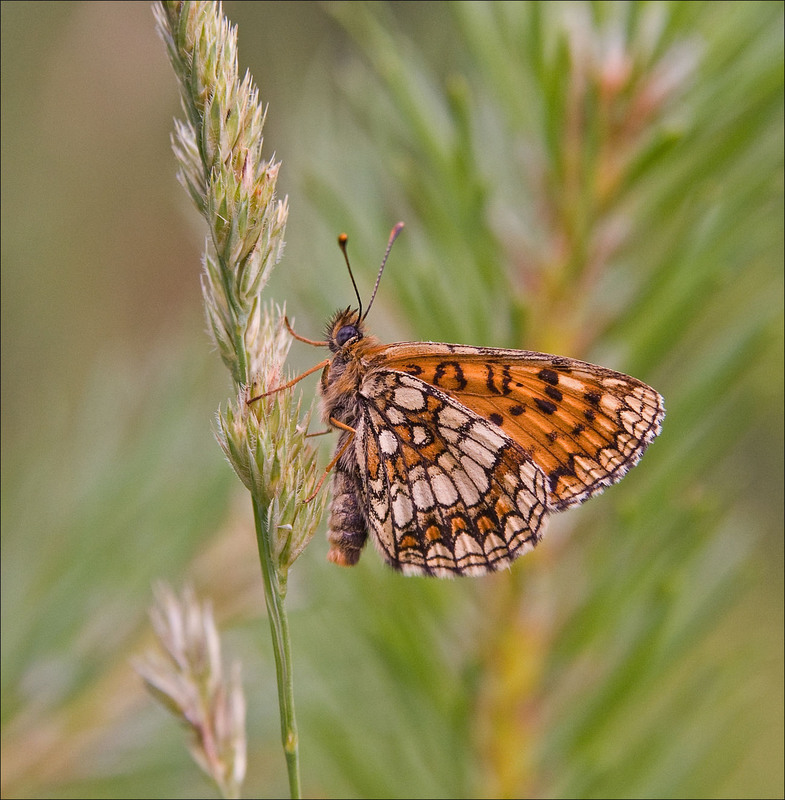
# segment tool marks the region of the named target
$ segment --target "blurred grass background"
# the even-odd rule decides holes
[[[286,251],[267,292],[289,306],[303,335],[317,336],[328,313],[354,300],[334,239],[344,229],[366,297],[393,222],[407,222],[387,268],[370,324],[381,337],[535,348],[588,358],[645,379],[664,394],[668,412],[662,436],[625,482],[585,507],[552,519],[544,544],[505,575],[449,582],[403,578],[385,569],[370,550],[352,572],[325,563],[326,543],[317,537],[291,573],[289,594],[304,787],[309,796],[441,797],[498,796],[662,797],[783,796],[783,203],[783,4],[778,2],[678,3],[226,3],[224,11],[238,24],[241,65],[250,68],[269,107],[266,144],[283,162],[279,185],[292,204]],[[249,505],[211,436],[210,418],[230,387],[204,330],[198,276],[203,231],[176,179],[168,138],[177,107],[176,86],[146,3],[2,3],[2,783],[3,797],[192,797],[208,792],[172,721],[146,697],[128,659],[147,645],[151,581],[192,579],[214,602],[231,652],[242,658],[249,703],[249,796],[276,797],[286,792],[272,664]],[[294,346],[293,369],[311,365],[314,352]]]

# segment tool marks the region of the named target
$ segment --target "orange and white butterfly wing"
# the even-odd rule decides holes
[[[444,577],[459,574],[480,574],[499,569],[536,544],[548,507],[547,477],[520,445],[493,423],[436,387],[402,371],[371,367],[360,385],[355,448],[365,516],[380,552],[392,566],[408,574],[424,574]]]
[[[387,346],[377,355],[377,364],[412,375],[446,394],[511,438],[539,468],[547,479],[549,509],[561,510],[578,504],[619,480],[634,466],[660,430],[665,408],[661,396],[650,387],[630,376],[582,361],[535,352],[430,343],[400,343]]]

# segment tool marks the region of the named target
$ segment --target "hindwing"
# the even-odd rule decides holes
[[[537,543],[548,506],[547,478],[525,450],[503,430],[445,392],[415,376],[394,370],[372,369],[365,376],[359,390],[359,417],[356,430],[355,449],[365,517],[377,546],[388,563],[406,573],[445,576],[460,574],[480,574],[507,566],[514,558]]]

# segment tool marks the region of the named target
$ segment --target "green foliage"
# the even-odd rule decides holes
[[[297,331],[316,337],[327,313],[354,300],[338,251],[329,244],[344,229],[361,291],[367,297],[391,226],[404,219],[368,323],[379,336],[532,348],[587,358],[642,378],[663,393],[668,411],[662,435],[625,481],[584,507],[553,518],[541,546],[504,574],[450,582],[404,578],[384,568],[370,548],[352,571],[325,564],[326,544],[317,536],[290,571],[288,594],[304,790],[309,796],[388,797],[554,796],[615,797],[781,796],[783,792],[782,664],[782,241],[783,3],[464,3],[225,4],[240,31],[240,58],[271,56],[266,69],[250,64],[265,100],[279,91],[266,120],[267,145],[277,153],[291,206],[285,261],[267,290],[297,312]],[[163,356],[139,330],[127,338],[146,352],[133,358],[104,332],[91,383],[15,395],[4,365],[2,647],[3,794],[11,797],[201,796],[206,790],[168,717],[148,706],[127,660],[142,647],[151,581],[196,574],[200,594],[210,593],[232,657],[241,656],[248,697],[248,795],[283,795],[274,657],[260,633],[263,604],[248,509],[227,502],[236,479],[213,443],[209,417],[226,391],[210,385],[218,364],[196,359],[206,341],[195,312],[176,321],[195,341]],[[14,279],[15,255],[32,249],[26,213],[13,226],[3,203],[4,364],[34,363],[6,334],[10,318],[44,320],[6,289],[32,286],[36,271]],[[196,287],[198,255],[181,254],[190,234],[166,228],[175,249],[146,273],[148,281],[187,260],[185,284]],[[159,129],[142,131],[163,150],[175,103],[134,117],[160,119]],[[45,148],[35,147],[17,181],[4,157],[4,194],[24,186]],[[54,191],[40,192],[40,225],[57,214]],[[171,198],[173,163],[167,153],[155,177]],[[65,191],[50,168],[39,183],[74,199],[72,170]],[[57,125],[51,151],[68,158],[68,125]],[[51,235],[56,269],[66,269],[63,234]],[[89,240],[81,242],[70,274],[82,276]],[[89,116],[91,128],[115,117],[114,104]],[[315,353],[295,342],[291,356],[310,367]],[[2,29],[24,34],[5,4]],[[128,275],[110,284],[111,294],[125,298]],[[169,74],[162,56],[152,87]],[[148,13],[150,52],[160,54]],[[9,420],[5,407],[35,410]],[[81,352],[63,370],[77,374]],[[4,154],[14,130],[4,122]],[[134,175],[150,173],[130,156]],[[296,74],[289,96],[278,88]],[[300,48],[298,34],[318,37]]]
[[[393,327],[403,337],[540,348],[594,359],[644,378],[664,393],[668,410],[663,433],[638,469],[606,497],[551,524],[560,533],[542,544],[539,563],[516,564],[507,586],[461,587],[462,603],[440,608],[413,582],[386,580],[375,588],[372,611],[360,586],[350,602],[352,625],[365,630],[373,613],[375,636],[388,644],[375,658],[363,651],[361,684],[372,683],[393,709],[406,709],[420,689],[411,675],[439,675],[450,684],[449,735],[432,712],[438,691],[419,698],[420,715],[408,720],[416,742],[388,742],[373,701],[351,703],[347,689],[347,736],[325,736],[321,743],[344,770],[330,793],[387,796],[695,796],[781,792],[781,725],[765,706],[777,679],[767,642],[781,621],[781,572],[772,566],[763,585],[753,578],[772,555],[780,560],[781,475],[771,469],[781,448],[782,225],[782,7],[778,4],[621,4],[455,3],[400,21],[384,5],[349,3],[329,7],[360,51],[342,75],[352,114],[335,137],[351,154],[376,152],[378,157],[347,159],[337,151],[312,172],[310,189],[330,222],[361,231],[362,264],[372,265],[364,237],[382,214],[408,222],[376,302],[394,304]],[[441,630],[454,675],[446,676],[441,648],[411,647],[397,626]],[[357,766],[376,749],[393,764],[366,781]],[[501,594],[509,614],[467,614],[465,597],[475,593],[497,611]],[[349,759],[344,743],[358,727],[377,740]],[[761,748],[774,760],[765,775],[750,766]],[[366,190],[385,199],[370,227]],[[420,601],[404,620],[377,610],[411,608],[412,595]],[[442,759],[453,765],[452,783],[442,779]],[[499,655],[521,665],[516,677]]]

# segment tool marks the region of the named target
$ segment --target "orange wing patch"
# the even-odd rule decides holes
[[[400,370],[436,387],[493,424],[518,443],[548,478],[549,504],[555,511],[576,505],[618,480],[635,464],[659,432],[664,412],[662,398],[655,390],[627,375],[577,360],[533,352],[436,344],[400,344],[387,347],[379,356],[386,368]]]

